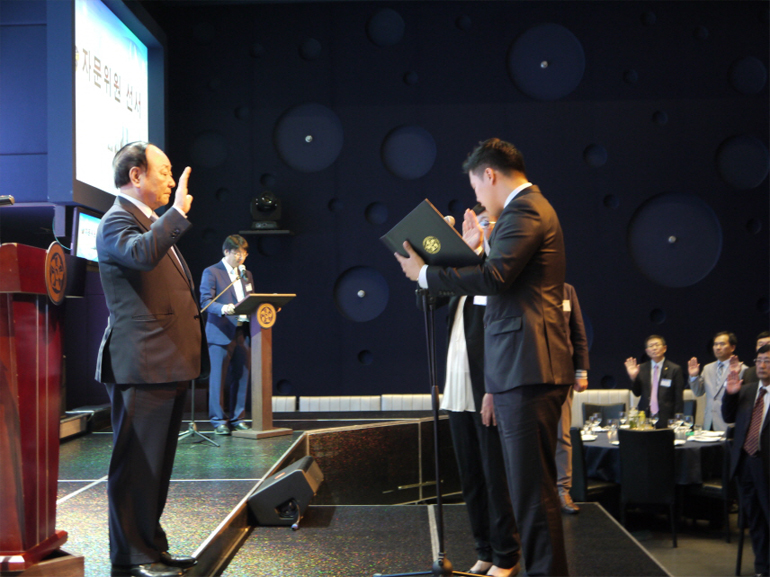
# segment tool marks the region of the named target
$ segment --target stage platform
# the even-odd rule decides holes
[[[432,421],[427,418],[406,419],[380,414],[361,417],[330,415],[299,424],[306,430],[287,436],[256,440],[210,435],[221,447],[187,439],[180,442],[163,522],[174,553],[195,554],[200,563],[187,574],[255,577],[354,576],[429,570],[435,555],[431,527],[435,481],[432,475]],[[92,577],[109,575],[106,478],[111,450],[111,432],[96,432],[62,442],[57,526],[70,534],[64,550],[85,557],[85,575]],[[572,575],[600,576],[615,575],[669,575],[600,505],[585,504],[580,515],[563,519]],[[245,500],[263,479],[306,454],[314,456],[326,478],[297,532],[285,527],[253,527]],[[465,505],[450,504],[443,506],[447,554],[457,570],[468,570],[475,558]],[[447,501],[457,501],[459,488],[445,419],[442,419],[442,478]]]

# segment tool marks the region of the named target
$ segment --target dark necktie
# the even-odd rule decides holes
[[[749,454],[753,456],[759,450],[759,435],[764,413],[764,397],[766,390],[762,386],[753,409],[749,429],[742,448]]]

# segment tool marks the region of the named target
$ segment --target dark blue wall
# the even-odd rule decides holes
[[[196,278],[219,257],[224,236],[250,227],[250,198],[269,188],[283,199],[283,226],[296,233],[290,237],[252,237],[248,265],[261,292],[295,292],[299,296],[281,312],[274,334],[274,377],[280,393],[306,395],[428,392],[422,319],[414,307],[413,287],[378,238],[425,197],[443,212],[458,215],[475,200],[459,165],[477,142],[493,135],[514,142],[524,152],[530,179],[539,185],[558,211],[567,240],[568,280],[575,286],[592,331],[590,386],[627,387],[623,359],[642,353],[644,336],[656,332],[668,338],[669,358],[683,365],[694,354],[703,362],[711,361],[709,339],[719,329],[738,333],[740,357],[752,360],[754,336],[768,327],[768,4],[764,2],[406,2],[218,3],[143,2],[168,37],[167,146],[176,173],[191,164],[192,229],[180,244]],[[3,73],[7,56],[3,29]]]

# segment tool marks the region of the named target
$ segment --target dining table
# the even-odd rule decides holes
[[[724,445],[724,438],[706,434],[697,436],[691,436],[675,445],[675,477],[677,485],[686,485],[701,484],[704,480],[719,474],[722,464]],[[617,483],[621,482],[621,467],[619,446],[610,442],[608,432],[598,431],[583,438],[586,471],[589,478]]]

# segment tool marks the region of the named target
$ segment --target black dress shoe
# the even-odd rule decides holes
[[[167,566],[186,569],[197,564],[197,559],[190,556],[173,556],[167,552],[162,552],[161,554],[160,561]]]
[[[177,567],[171,567],[161,562],[126,566],[122,566],[112,565],[111,577],[182,577],[183,571]]]

